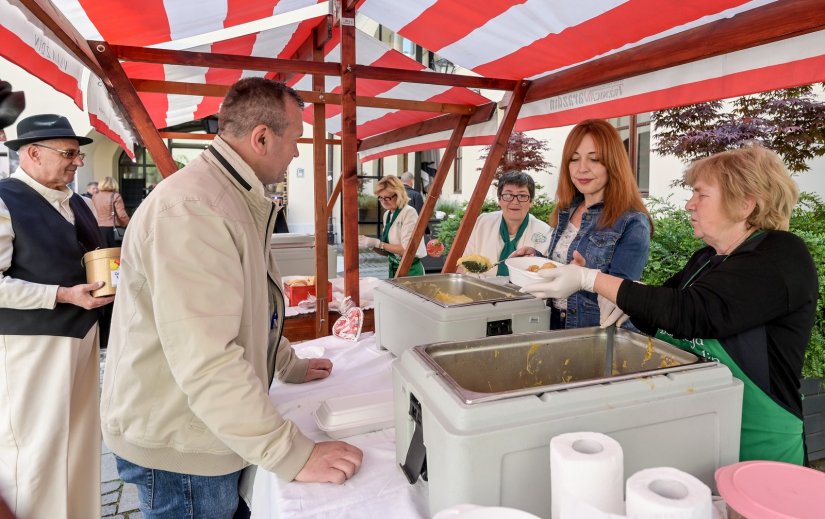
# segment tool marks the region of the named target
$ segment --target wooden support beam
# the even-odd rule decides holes
[[[325,104],[316,103],[313,107],[313,167],[315,242],[315,259],[316,289],[315,332],[316,337],[326,336],[329,330],[328,319],[328,302],[327,297],[328,265],[327,228],[329,213],[325,212],[327,196],[326,129]],[[312,78],[312,88],[316,91],[323,92],[325,88],[325,76],[320,74],[314,74]],[[313,56],[315,61],[323,61],[324,54],[321,49],[315,46]],[[313,32],[312,40],[318,39],[317,28]]]
[[[89,42],[105,74],[112,83],[113,88],[118,94],[126,112],[135,125],[135,129],[142,141],[153,158],[162,176],[166,177],[177,171],[177,166],[172,158],[171,153],[162,140],[156,127],[118,60],[106,42]]]
[[[198,133],[174,132],[164,132],[162,131],[158,134],[164,139],[174,139],[197,140],[206,140],[210,141],[215,139],[216,134]],[[323,144],[340,145],[342,141],[339,139],[324,139]],[[312,144],[315,142],[313,138],[300,138],[297,142],[304,144]]]
[[[459,115],[452,114],[437,117],[370,137],[364,138],[361,143],[358,151],[364,151],[384,145],[415,137],[454,129],[460,119]],[[491,118],[496,108],[496,103],[490,103],[479,106],[469,120],[469,125],[487,121]]]
[[[472,114],[477,111],[477,107],[473,105],[409,100],[405,99],[386,98],[367,96],[356,96],[356,106],[390,109],[424,111],[430,112],[460,114]],[[178,82],[132,78],[131,81],[135,89],[139,92],[160,93],[216,97],[223,98],[231,85],[218,85],[199,83]],[[341,104],[341,95],[337,94],[310,90],[297,91],[305,102],[312,103]]]
[[[358,258],[358,175],[358,143],[356,135],[357,127],[356,100],[356,77],[355,68],[356,60],[355,13],[354,9],[343,6],[341,13],[341,62],[340,66],[342,107],[341,112],[342,156],[342,186],[343,226],[342,239],[344,246],[344,292],[356,305],[360,305],[360,282]]]
[[[252,70],[272,72],[290,72],[297,73],[334,75],[338,73],[339,65],[335,63],[323,63],[301,60],[294,60],[227,54],[163,49],[118,45],[113,45],[112,48],[118,59],[127,61],[183,65],[188,66],[219,68],[237,70]]]
[[[338,177],[338,179],[330,196],[326,206],[327,214],[331,214],[338,197],[342,190],[342,183],[343,175]]]
[[[463,116],[459,120],[439,164],[435,177],[429,188],[429,191],[409,244],[398,267],[396,278],[406,275],[414,259],[417,245],[423,236],[430,218],[434,210],[449,171],[453,164],[462,139],[469,122],[470,116]]]
[[[356,65],[355,70],[359,78],[366,79],[428,84],[470,88],[513,91],[518,80],[473,76],[468,76],[428,71],[401,69],[363,65]]]
[[[456,263],[463,253],[481,209],[488,189],[491,184],[502,157],[506,150],[507,143],[530,85],[529,81],[520,81],[514,92],[507,108],[493,144],[489,152],[474,190],[442,270],[442,273],[456,272]],[[489,258],[496,262],[499,258]]]
[[[752,9],[727,18],[691,29],[549,75],[533,81],[524,102],[535,101],[638,75],[752,47],[771,42],[816,31],[825,28],[825,10],[821,0],[783,0]]]
[[[310,74],[339,75],[341,63],[283,59],[191,51],[162,49],[120,45],[112,45],[113,49],[119,59],[128,61],[242,70],[253,70],[291,74],[301,73]],[[492,78],[441,73],[436,72],[350,64],[354,72],[365,79],[441,85],[458,87],[503,90],[512,90],[517,81],[510,79]]]

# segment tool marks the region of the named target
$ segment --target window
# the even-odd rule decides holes
[[[125,152],[121,152],[118,162],[118,180],[120,193],[124,200],[127,212],[131,215],[146,195],[146,186],[153,184],[157,184],[162,178],[151,156],[145,149],[140,148],[134,162]]]
[[[647,197],[649,192],[650,162],[650,113],[641,114],[614,118],[609,120],[616,128],[622,138],[629,156],[632,169],[635,173],[638,187],[643,197]]]

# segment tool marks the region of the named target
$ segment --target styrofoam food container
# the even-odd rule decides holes
[[[532,265],[536,265],[540,266],[548,262],[554,263],[558,266],[560,263],[545,258],[533,256],[523,256],[505,259],[505,264],[508,268],[510,277],[510,282],[515,285],[523,287],[532,283],[543,281],[543,278],[537,273],[531,272],[526,269]]]
[[[338,439],[383,429],[394,427],[393,390],[386,390],[335,397],[326,399],[313,414],[319,429],[334,439]]]

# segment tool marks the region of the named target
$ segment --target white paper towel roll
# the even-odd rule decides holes
[[[604,512],[614,514],[622,514],[624,510],[623,501],[623,454],[620,444],[610,437],[600,433],[588,432],[578,432],[558,435],[552,438],[550,444],[551,488],[551,509],[552,519],[562,519],[561,511],[577,501],[582,501]]]
[[[662,467],[642,470],[636,473],[627,480],[626,491],[627,496],[626,507],[626,514],[629,519],[650,519],[666,517],[670,519],[712,519],[712,502],[710,488],[693,476],[672,467]]]

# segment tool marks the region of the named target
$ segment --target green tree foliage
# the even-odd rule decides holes
[[[494,178],[496,180],[503,174],[510,171],[534,172],[539,173],[548,172],[553,165],[545,159],[544,153],[550,150],[546,141],[533,138],[521,132],[512,132],[508,141],[506,150],[497,168]],[[486,159],[492,147],[487,146],[481,159]]]
[[[817,99],[812,85],[768,92],[736,98],[726,107],[725,103],[718,101],[674,108],[655,112],[652,118],[656,128],[656,144],[653,151],[665,155],[674,155],[687,162],[723,151],[738,148],[749,142],[759,142],[778,153],[791,172],[801,172],[809,170],[806,161],[825,154],[825,103]]]

